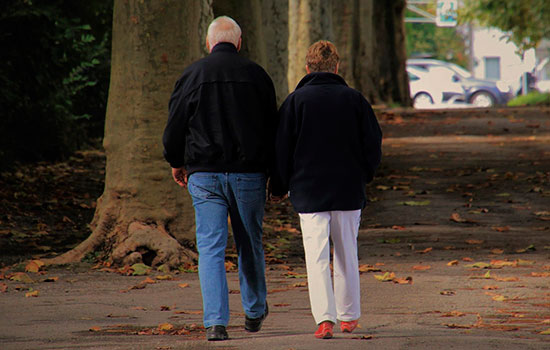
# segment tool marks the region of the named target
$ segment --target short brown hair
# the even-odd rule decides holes
[[[329,41],[324,40],[320,40],[311,45],[308,50],[306,57],[306,63],[309,68],[311,72],[335,72],[337,65],[339,61],[339,56],[336,48],[334,44]]]

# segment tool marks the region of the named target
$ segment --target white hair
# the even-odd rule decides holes
[[[217,44],[221,42],[228,42],[233,44],[237,47],[242,34],[241,29],[237,22],[231,18],[227,16],[220,16],[213,20],[211,24],[209,25],[207,34],[207,38],[211,48],[212,48]]]

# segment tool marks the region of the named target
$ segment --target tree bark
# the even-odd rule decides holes
[[[360,18],[358,27],[360,39],[359,44],[359,61],[355,68],[355,76],[358,83],[357,88],[374,104],[391,104],[396,103],[407,106],[411,105],[406,69],[406,56],[404,22],[404,15],[406,7],[406,0],[379,1],[373,0],[359,0],[357,14]]]
[[[175,82],[185,67],[205,54],[205,38],[208,25],[212,19],[211,1],[205,0],[173,0],[159,1],[115,0],[114,6],[111,78],[106,119],[104,146],[107,159],[105,189],[98,202],[90,237],[74,249],[48,262],[63,263],[79,261],[89,252],[102,251],[106,259],[118,264],[130,264],[141,261],[149,265],[166,264],[174,268],[197,257],[192,248],[194,233],[194,212],[189,195],[172,181],[169,166],[162,157],[162,133],[166,122],[168,101]]]
[[[332,0],[289,0],[289,9],[288,26],[289,30],[288,43],[288,90],[293,91],[298,83],[306,73],[305,66],[305,58],[307,53],[307,49],[315,42],[319,40],[332,40]]]
[[[266,49],[266,70],[271,77],[273,81],[277,95],[278,106],[282,103],[289,93],[287,78],[289,60],[288,51],[288,44],[289,30],[288,26],[289,20],[289,6],[288,1],[274,0],[262,0],[262,17],[265,47]]]
[[[213,9],[214,17],[218,17],[224,15],[232,18],[240,25],[242,32],[242,44],[240,54],[254,61],[265,68],[267,62],[265,41],[263,32],[262,15],[262,6],[259,0],[213,0]]]

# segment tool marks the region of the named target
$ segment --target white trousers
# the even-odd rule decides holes
[[[336,323],[336,320],[347,321],[357,320],[360,316],[360,287],[357,248],[357,240],[361,210],[351,211],[334,211],[311,213],[299,213],[306,260],[308,287],[312,313],[316,323],[319,324],[324,321],[330,321]],[[333,259],[334,277],[334,288],[331,280],[330,257],[330,249],[329,236],[332,240],[334,247]]]

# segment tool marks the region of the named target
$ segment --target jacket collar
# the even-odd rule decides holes
[[[304,76],[298,84],[296,90],[307,85],[333,84],[335,84],[347,86],[345,80],[340,76],[336,74],[327,72],[314,72]]]
[[[239,53],[234,45],[234,44],[227,42],[221,42],[217,44],[216,44],[212,50],[211,53],[220,52],[230,52]]]

